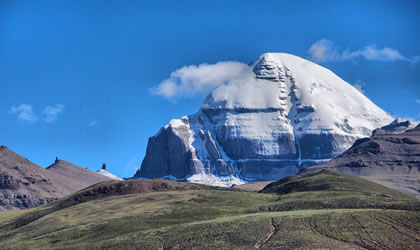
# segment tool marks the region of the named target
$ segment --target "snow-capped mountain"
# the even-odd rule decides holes
[[[296,56],[282,53],[266,53],[250,64],[249,71],[212,91],[205,100],[198,113],[172,120],[155,135],[149,139],[146,155],[139,170],[134,177],[183,179],[187,181],[226,186],[256,180],[273,180],[298,173],[301,168],[330,159],[347,149],[359,138],[370,136],[373,130],[389,123],[394,119],[378,107],[356,89],[326,68]]]
[[[106,170],[102,169],[101,169],[97,171],[97,173],[107,177],[114,180],[123,180],[123,179],[111,173]]]
[[[123,180],[123,179],[115,175],[108,171],[107,170],[106,164],[104,163],[103,162],[102,168],[97,171],[98,174],[102,175],[114,180]]]

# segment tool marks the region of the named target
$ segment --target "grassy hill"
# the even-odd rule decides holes
[[[260,193],[216,188],[195,184],[156,180],[150,181],[115,181],[98,184],[45,206],[24,211],[0,212],[0,249],[135,249],[179,249],[183,248],[218,249],[324,248],[337,249],[361,248],[414,249],[420,244],[420,204],[419,200],[357,177],[325,171],[319,173],[287,178],[269,185]]]
[[[356,176],[344,173],[324,170],[320,172],[287,177],[267,185],[260,193],[274,193],[279,195],[279,201],[271,209],[280,210],[288,210],[318,208],[381,208],[411,210],[420,210],[419,200],[408,195]]]

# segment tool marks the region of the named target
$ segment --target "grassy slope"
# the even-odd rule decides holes
[[[246,191],[257,192],[263,189],[264,187],[273,182],[274,181],[260,181],[258,182],[252,182],[235,186],[232,188],[239,190]]]
[[[362,178],[343,173],[323,170],[325,171],[314,173],[287,177],[266,186],[260,193],[274,193],[280,195],[278,199],[282,201],[275,204],[275,206],[269,209],[276,210],[304,209],[313,208],[382,208],[410,210],[420,210],[420,205],[419,200],[410,196]]]
[[[393,191],[381,186],[371,186],[372,183],[356,178],[358,185],[351,190],[336,190],[337,185],[326,189],[312,191],[290,192],[286,194],[244,192],[224,190],[205,190],[195,187],[191,190],[186,189],[171,191],[108,196],[61,208],[58,204],[66,204],[75,197],[68,197],[48,206],[17,213],[9,212],[8,216],[3,216],[0,212],[0,249],[15,248],[65,248],[74,249],[117,248],[121,249],[138,248],[142,249],[175,248],[244,249],[253,248],[306,248],[327,247],[335,249],[354,248],[415,248],[420,242],[420,215],[417,209],[420,202],[414,198]],[[305,182],[312,178],[316,179],[316,183],[326,182],[334,185],[336,178],[328,173],[321,173],[299,180],[293,178],[291,182]],[[340,204],[343,199],[348,201],[336,209],[321,209],[324,203]],[[364,204],[375,204],[395,209],[376,209]],[[32,216],[39,218],[28,223],[21,223]],[[350,204],[354,208],[358,204],[363,204],[358,209],[345,209]],[[345,174],[339,182],[349,181]],[[361,199],[369,200],[369,202],[356,202]],[[368,187],[371,191],[360,192]]]

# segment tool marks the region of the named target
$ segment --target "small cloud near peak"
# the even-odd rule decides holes
[[[342,61],[354,59],[359,57],[363,57],[366,60],[383,61],[387,62],[394,61],[404,61],[415,64],[420,60],[419,56],[408,57],[404,56],[396,49],[391,48],[387,47],[382,48],[378,48],[374,45],[369,45],[360,50],[355,50],[353,51],[348,49],[344,51],[340,52],[334,42],[327,39],[322,39],[312,44],[308,51],[312,60],[319,63]]]
[[[234,61],[228,61],[224,62],[220,62],[213,64],[188,65],[176,70],[170,74],[170,77],[162,81],[157,87],[150,89],[150,93],[170,99],[178,97],[186,97],[209,92],[210,90],[223,84],[231,80],[240,77],[245,72],[250,70],[250,67],[246,64]]]

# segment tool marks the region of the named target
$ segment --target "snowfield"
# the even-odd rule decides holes
[[[101,169],[97,171],[97,173],[105,176],[115,180],[123,180],[123,179],[111,173],[106,170],[102,169]]]

